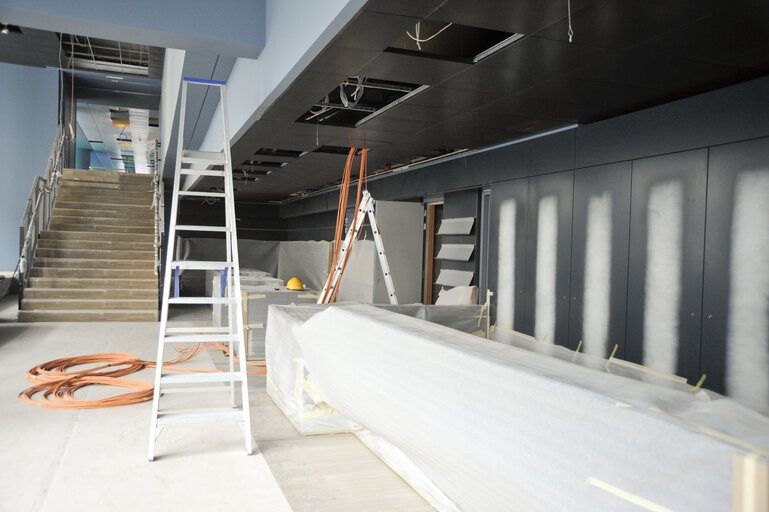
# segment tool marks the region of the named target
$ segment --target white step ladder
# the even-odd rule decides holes
[[[252,450],[245,346],[241,303],[240,280],[233,191],[232,168],[225,96],[225,82],[184,78],[182,86],[177,152],[167,248],[154,391],[148,455],[149,462],[154,460],[155,442],[165,425],[183,423],[237,422],[244,432],[246,453],[251,456]],[[219,87],[224,139],[222,152],[183,150],[186,102],[188,85]],[[229,347],[229,372],[205,373],[187,373],[163,372],[164,347],[184,343],[208,343],[217,342]],[[222,243],[226,243],[226,261],[174,261],[176,236],[179,231],[204,231],[226,233]],[[227,292],[226,297],[169,297],[175,289],[178,296],[178,287],[172,287],[172,273],[182,269],[219,270],[226,274]],[[228,326],[211,328],[198,325],[167,327],[169,304],[223,304],[229,308]],[[224,226],[177,225],[178,204],[180,196],[223,198],[225,203]],[[229,392],[230,400],[225,409],[189,412],[173,412],[159,409],[161,397],[169,393],[192,392]],[[180,191],[180,181],[183,175],[219,177],[223,179],[223,192],[198,192]],[[236,408],[236,382],[241,383],[241,406]],[[224,170],[194,169],[190,165],[198,167],[220,166]],[[234,365],[235,353],[241,354],[238,370]],[[190,387],[186,384],[202,384],[202,387]]]
[[[368,217],[387,290],[389,302],[396,305],[398,304],[392,277],[375,213],[375,202],[368,190],[364,190],[362,194],[358,209],[345,238],[341,245],[333,270],[329,275],[317,301],[318,304],[330,303],[336,289],[339,285],[348,258],[348,254],[359,237],[365,218]]]

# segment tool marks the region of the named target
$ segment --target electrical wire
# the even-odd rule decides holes
[[[119,378],[134,373],[146,368],[157,368],[156,362],[142,360],[131,354],[125,353],[100,353],[59,359],[40,364],[29,370],[26,375],[27,380],[34,385],[18,394],[18,400],[39,407],[61,409],[81,409],[100,408],[135,404],[152,400],[154,387],[150,382]],[[176,366],[193,358],[204,350],[222,350],[225,354],[230,355],[229,348],[219,343],[213,343],[204,348],[199,344],[177,349],[179,354],[176,359],[163,363],[163,368],[170,371],[205,373],[218,373],[222,370],[201,370],[190,368],[177,368]],[[135,391],[105,398],[90,400],[84,400],[75,396],[75,392],[89,385],[103,385],[134,389]],[[266,374],[265,362],[245,362],[250,366],[260,367],[261,369],[249,371],[248,374]],[[79,365],[105,363],[100,366],[77,371],[66,370]],[[39,401],[33,397],[40,393]],[[240,360],[233,355],[236,361]]]
[[[357,105],[361,98],[363,94],[364,89],[363,80],[360,76],[352,76],[340,84],[339,89],[340,100],[345,107],[351,107]],[[352,102],[348,97],[345,91],[345,82],[348,80],[355,80],[357,83],[354,90],[352,94]]]
[[[416,35],[412,35],[409,31],[406,32],[407,36],[419,44],[420,43],[428,42],[429,41],[436,37],[451,26],[453,25],[453,22],[446,25],[437,32],[431,36],[425,39],[421,39],[419,36],[420,23],[417,23],[415,29]]]
[[[569,39],[569,43],[571,43],[573,39],[574,32],[572,28],[570,0],[567,0],[568,25],[568,29],[567,34]]]

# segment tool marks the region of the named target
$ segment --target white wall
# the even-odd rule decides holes
[[[168,48],[165,52],[163,74],[161,87],[160,116],[159,120],[160,126],[161,154],[161,158],[164,162],[168,149],[168,141],[170,141],[182,78],[184,60],[186,52],[183,50],[172,49]]]
[[[47,161],[56,134],[58,110],[58,74],[56,70],[37,68],[0,63],[0,271],[13,271],[19,258],[19,227],[34,176],[44,174]]]
[[[243,134],[285,90],[302,71],[365,4],[365,0],[329,0],[322,2],[311,0],[268,0],[266,8],[266,36],[265,47],[258,59],[238,58],[227,82],[227,109],[231,143],[236,142]],[[204,150],[222,151],[221,110],[219,105],[200,148]]]

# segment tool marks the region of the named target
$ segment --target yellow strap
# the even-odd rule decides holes
[[[247,299],[259,299],[266,298],[266,295],[264,294],[250,294],[252,295],[247,295]]]
[[[543,343],[544,344],[547,338],[547,335],[545,335],[541,341],[541,343]]]
[[[696,385],[688,390],[690,392],[694,392],[700,389],[700,388],[706,379],[706,374],[703,374],[699,380]]]
[[[614,357],[618,349],[618,344],[615,344],[610,356],[607,361],[605,365],[605,369],[607,373],[612,373],[609,369],[609,365]]]
[[[581,348],[583,343],[582,339],[580,339],[574,355],[572,359],[572,362],[575,362],[578,354]]]
[[[660,505],[649,500],[619,488],[593,477],[587,477],[586,483],[593,486],[610,493],[626,501],[646,510],[654,512],[674,512],[670,508]]]

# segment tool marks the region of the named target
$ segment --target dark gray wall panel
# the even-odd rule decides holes
[[[572,246],[571,290],[569,347],[576,350],[580,339],[584,341],[582,351],[597,355],[600,351],[590,343],[606,346],[601,357],[608,357],[615,344],[620,345],[616,356],[623,358],[625,353],[625,344],[628,248],[630,213],[631,161],[603,166],[575,170]],[[587,271],[586,260],[588,254],[593,258],[591,272],[599,272],[603,269],[607,273],[597,276]],[[596,318],[600,313],[596,308],[608,298],[608,310],[604,311],[605,316]],[[585,300],[594,301],[588,307],[589,318],[585,316]],[[605,332],[606,339],[591,340],[590,335],[599,336]],[[587,278],[597,278],[596,282],[586,282]],[[592,296],[586,300],[586,287]],[[602,277],[608,278],[607,282],[601,281]],[[594,245],[588,248],[588,242]],[[593,325],[584,325],[591,321]]]
[[[555,311],[554,334],[557,345],[568,345],[571,259],[571,236],[573,185],[573,170],[559,173],[529,178],[527,226],[526,275],[526,286],[524,294],[524,332],[542,338],[537,332],[537,267],[542,264],[547,255],[538,253],[538,238],[540,234],[540,205],[544,198],[554,197],[556,202],[556,226],[557,231],[555,253],[555,287],[554,291]],[[551,342],[553,334],[546,334]],[[554,292],[549,290],[543,293],[547,295]]]
[[[574,165],[575,133],[572,129],[545,137],[503,147],[494,151],[492,155],[493,174],[492,178],[494,182],[572,169]]]
[[[733,267],[736,263],[731,261],[734,238],[734,218],[736,185],[743,173],[762,169],[769,173],[769,138],[755,140],[711,148],[709,158],[705,258],[704,268],[701,371],[707,375],[706,386],[721,393],[727,391],[726,382],[728,371],[727,364],[729,343],[761,343],[766,333],[761,333],[754,329],[751,338],[735,340],[729,335],[730,295],[730,280],[735,272],[751,272],[756,269]],[[769,255],[757,255],[757,264],[767,266]],[[758,226],[764,231],[755,234],[766,238],[769,225]],[[766,373],[749,378],[767,379]],[[769,317],[769,311],[763,311],[763,318]],[[769,294],[769,290],[764,290],[764,294]],[[737,221],[744,222],[745,218]],[[753,304],[762,302],[757,300]]]
[[[523,332],[531,327],[525,317],[526,263],[527,243],[526,228],[529,179],[519,179],[496,183],[492,187],[489,256],[489,287],[494,293],[491,310],[492,322],[497,324],[500,328],[513,328],[518,331]],[[504,221],[503,216],[509,218],[514,215],[515,221],[514,225]],[[501,301],[507,305],[500,308]]]
[[[680,151],[760,137],[769,136],[769,101],[766,94],[766,79],[760,79],[600,122],[582,126],[577,131],[576,167],[584,167]]]
[[[686,377],[691,382],[696,382],[700,375],[699,364],[705,210],[705,198],[707,178],[707,149],[702,149],[633,161],[628,299],[627,355],[631,361],[642,363]],[[677,343],[677,352],[671,348],[672,355],[659,355],[666,347]],[[681,271],[676,282],[672,277],[677,266]],[[666,310],[676,305],[677,311]],[[645,339],[649,340],[645,353]],[[664,368],[669,361],[672,366]],[[650,220],[654,227],[650,230]]]

